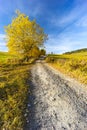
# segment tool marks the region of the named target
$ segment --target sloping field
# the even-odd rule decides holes
[[[8,52],[0,52],[0,63],[3,62],[4,62],[8,59],[12,57]]]
[[[87,52],[85,51],[81,52],[83,51],[79,52],[74,53],[76,52],[69,54],[55,55],[49,55],[47,59],[46,58],[47,62],[51,63],[52,66],[64,73],[67,74],[72,77],[75,78],[81,82],[87,84]]]

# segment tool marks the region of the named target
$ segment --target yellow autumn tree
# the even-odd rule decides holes
[[[7,46],[9,50],[10,53],[15,54],[20,57],[23,58],[21,57],[29,59],[30,53],[32,53],[33,50],[36,51],[32,48],[38,48],[44,44],[45,40],[47,40],[47,36],[44,32],[43,28],[41,28],[39,24],[37,24],[35,20],[31,21],[28,16],[24,15],[26,14],[21,13],[18,11],[17,10],[16,15],[13,19],[11,23],[10,25],[9,23],[9,25],[5,27],[5,30],[7,38],[6,37],[7,41]]]

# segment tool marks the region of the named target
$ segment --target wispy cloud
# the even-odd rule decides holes
[[[71,48],[67,46],[68,47],[61,45],[52,46],[48,44],[48,46],[46,46],[47,52],[48,53],[52,53],[50,52],[57,53],[63,53],[67,51],[70,51],[71,49]]]
[[[76,22],[76,25],[80,27],[87,27],[87,13],[86,15],[81,18],[81,19]]]
[[[87,27],[86,29],[87,25],[87,1],[85,0],[83,3],[83,0],[76,0],[73,7],[69,10],[65,12],[59,16],[55,15],[50,18],[49,17],[49,21],[50,25],[56,27],[57,32],[51,32],[51,35],[49,35],[49,40],[47,42],[46,47],[48,52],[52,52],[51,51],[58,53],[62,53],[64,52],[73,50],[82,48],[86,48],[87,46]]]
[[[0,46],[0,51],[4,51],[7,52],[8,50],[6,47],[2,46]]]
[[[8,48],[6,47],[6,43],[4,43],[0,42],[0,51],[8,51]]]
[[[5,36],[6,38],[5,34],[0,34],[0,40],[4,40]]]
[[[1,0],[0,3],[0,33],[4,32],[3,26],[6,25],[8,25],[11,21],[12,16],[13,16],[16,9],[18,9],[22,12],[29,16],[32,20],[33,19],[35,18],[38,23],[44,28],[45,32],[49,35],[49,39],[46,44],[47,51],[52,51],[58,53],[67,51],[83,47],[87,47],[87,42],[86,44],[87,38],[87,0],[71,0],[73,1],[67,0],[55,0],[54,4],[52,1],[48,0],[42,0],[44,1],[38,0],[31,0],[33,1],[25,0],[27,1],[21,0],[9,0],[9,2],[6,2],[6,0],[4,0],[4,2]],[[5,48],[5,42],[4,40],[5,36],[4,34],[0,34],[0,50],[4,48]]]
[[[18,9],[24,13],[25,13],[30,16],[34,18],[36,18],[41,14],[43,13],[42,9],[43,11],[43,6],[40,1],[39,3],[38,0],[36,1],[37,0],[33,0],[33,2],[29,1],[20,1],[22,2],[18,1],[16,2],[17,6],[17,10]],[[27,4],[27,8],[26,6]]]
[[[0,34],[0,51],[7,51],[6,43],[5,40],[5,36],[6,38],[5,34]]]
[[[71,23],[72,23],[79,20],[81,17],[81,15],[82,17],[84,13],[87,8],[86,4],[87,2],[82,2],[84,1],[80,0],[79,3],[77,2],[76,1],[74,7],[67,11],[63,14],[60,15],[62,16],[59,16],[55,15],[50,18],[52,19],[49,19],[51,25],[52,24],[54,26],[59,27],[63,27],[70,24]],[[75,0],[77,1],[79,0]]]
[[[43,8],[41,4],[38,4],[38,5],[30,10],[30,15],[34,17],[35,18],[42,14],[43,10]]]
[[[69,51],[70,51],[82,48],[86,48],[87,46],[86,42],[87,44],[87,32],[80,32],[76,34],[77,33],[71,33],[67,32],[66,34],[62,34],[60,38],[59,35],[54,36],[56,35],[51,35],[49,36],[49,40],[47,41],[46,46],[47,52],[62,53]]]
[[[69,38],[67,39],[68,38],[61,39],[63,38],[59,39],[57,35],[56,38],[54,35],[50,35],[49,38],[49,39],[46,44],[47,53],[48,52],[53,52],[58,53],[62,53],[66,51],[68,51],[72,48],[71,47],[69,43],[70,39]],[[67,42],[67,46],[66,44]],[[63,42],[63,40],[64,40],[64,41]]]

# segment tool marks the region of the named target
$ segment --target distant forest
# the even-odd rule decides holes
[[[67,54],[78,53],[83,52],[87,52],[87,48],[82,48],[84,49],[73,50],[75,51],[66,52],[63,54]]]

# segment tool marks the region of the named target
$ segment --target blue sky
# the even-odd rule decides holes
[[[5,36],[4,27],[5,26],[9,24],[10,24],[12,19],[15,14],[15,10],[19,9],[22,12],[29,16],[31,20],[34,19],[36,19],[37,23],[39,23],[44,29],[45,33],[47,33],[49,38],[47,42],[45,44],[47,52],[62,53],[66,51],[69,51],[82,48],[87,48],[87,0],[7,0],[0,0],[0,51],[7,51],[5,39],[4,41]]]

